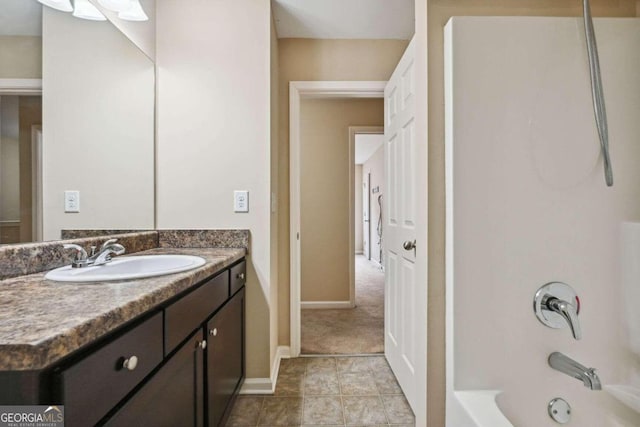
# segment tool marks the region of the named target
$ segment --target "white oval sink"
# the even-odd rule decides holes
[[[143,255],[145,256],[119,257],[104,265],[79,268],[74,268],[66,266],[52,270],[45,275],[45,279],[64,282],[91,282],[136,279],[152,277],[187,271],[204,265],[206,261],[202,257],[187,255]]]

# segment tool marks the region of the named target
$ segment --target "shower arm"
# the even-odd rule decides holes
[[[604,97],[602,85],[598,53],[589,0],[583,0],[583,10],[585,31],[590,74],[593,103],[596,125],[600,141],[601,149],[604,160],[604,169],[606,185],[613,186],[613,175],[609,150],[608,131],[608,127]]]

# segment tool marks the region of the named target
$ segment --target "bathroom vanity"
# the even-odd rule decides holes
[[[0,281],[0,299],[17,316],[13,332],[0,325],[0,405],[36,404],[64,404],[66,426],[214,426],[222,425],[243,381],[245,373],[245,288],[246,266],[244,249],[203,248],[199,249],[152,249],[142,254],[176,253],[202,256],[207,261],[204,266],[187,272],[153,278],[114,282],[73,284],[46,281],[41,273]]]

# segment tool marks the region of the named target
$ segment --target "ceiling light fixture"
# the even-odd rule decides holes
[[[78,18],[97,21],[106,21],[106,17],[92,4],[87,0],[74,0],[74,7],[73,16]]]
[[[139,0],[131,0],[131,8],[126,11],[118,13],[118,18],[129,21],[146,21],[149,19],[142,7]]]
[[[73,8],[71,4],[70,0],[37,0],[42,4],[48,6],[57,10],[65,12],[69,12],[73,11]]]
[[[74,0],[74,5],[73,7],[70,0],[36,0],[42,4],[63,12],[73,12],[73,16],[78,18],[97,21],[104,21],[107,19],[95,5],[89,0]],[[148,21],[149,19],[144,10],[139,0],[97,0],[101,7],[118,14],[118,18],[128,21]]]
[[[124,12],[128,10],[132,7],[132,0],[98,0],[98,3],[105,8],[111,11],[119,13]]]

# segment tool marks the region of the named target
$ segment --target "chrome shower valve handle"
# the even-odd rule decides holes
[[[580,301],[576,293],[569,285],[559,282],[553,282],[543,285],[536,293],[534,299],[534,311],[538,319],[544,324],[549,327],[558,329],[562,328],[569,327],[574,338],[579,341],[582,337],[582,333],[578,315],[580,311]]]

